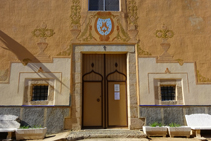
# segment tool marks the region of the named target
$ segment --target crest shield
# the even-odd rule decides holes
[[[98,38],[102,41],[108,41],[109,39],[109,37],[112,33],[114,29],[114,23],[112,18],[111,17],[111,13],[106,13],[106,15],[99,12],[97,15],[98,15],[95,22],[95,29],[97,33],[100,37]]]

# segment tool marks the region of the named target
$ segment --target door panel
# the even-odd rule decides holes
[[[127,81],[126,72],[126,54],[108,54],[110,55],[104,54],[95,54],[91,55],[86,53],[83,57],[83,78],[82,76],[83,82],[83,101],[82,124],[83,128],[90,127],[90,126],[95,127],[102,127],[102,128],[122,126],[127,126],[127,108],[126,85],[126,79]],[[119,84],[120,100],[114,100],[114,84]]]
[[[126,108],[127,110],[126,99],[126,87],[125,82],[108,82],[108,126],[110,127],[115,126],[119,126],[119,127],[123,126],[127,126],[127,113]],[[120,91],[115,91],[114,89],[114,85],[118,84],[120,85]],[[119,100],[115,100],[115,92],[120,95],[119,98],[120,98]]]
[[[86,77],[83,79],[91,81],[97,80],[101,80],[101,76],[99,79],[99,75],[96,75],[92,73],[90,75],[86,75],[86,73],[88,73],[93,70],[97,73],[102,74],[100,75],[104,75],[104,55],[100,54],[92,55],[87,54],[83,55],[83,75]]]
[[[102,107],[101,101],[102,103],[101,96],[101,82],[85,82],[84,85],[84,95],[83,114],[83,126],[102,126]]]
[[[110,54],[106,55],[106,75],[108,75],[116,70],[117,70],[122,73],[126,75],[126,55],[124,54]],[[117,74],[113,74],[115,75],[111,75],[109,79],[112,80],[120,80],[125,79],[125,77],[121,75]]]

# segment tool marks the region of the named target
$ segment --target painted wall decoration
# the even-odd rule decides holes
[[[137,15],[138,8],[136,4],[135,0],[127,0],[127,11],[128,17],[127,15],[128,28],[128,32],[131,38],[131,41],[136,42],[140,39],[137,38],[138,32],[137,27],[138,29],[138,13]]]
[[[71,13],[70,17],[71,23],[70,28],[71,28],[70,32],[72,35],[72,39],[70,40],[75,41],[79,34],[81,30],[80,31],[81,25],[80,21],[81,19],[81,5],[80,0],[72,0]]]
[[[44,22],[41,27],[33,30],[32,33],[35,37],[39,37],[41,41],[42,40],[46,40],[47,37],[50,37],[54,35],[55,34],[53,29],[47,29],[47,26]]]
[[[1,75],[0,76],[0,81],[6,81],[8,78],[9,73],[9,69],[7,69],[4,71],[0,70],[0,74],[3,74]]]
[[[209,78],[207,78],[200,74],[199,70],[197,70],[197,76],[198,82],[205,83],[210,83],[211,81],[211,79]]]
[[[153,55],[149,52],[142,49],[139,43],[137,45],[137,49],[139,56],[150,56]]]
[[[82,27],[82,31],[80,34],[77,39],[81,41],[89,42],[90,41],[99,41],[114,42],[112,41],[121,42],[127,42],[130,40],[130,36],[129,35],[126,31],[125,29],[120,22],[120,17],[119,15],[115,15],[110,12],[98,12],[94,14],[89,16],[87,23],[83,29]]]
[[[184,60],[182,59],[174,59],[182,66],[184,64]]]
[[[58,56],[71,56],[72,49],[72,45],[69,45],[69,46],[66,50],[62,51],[61,52],[56,55]]]
[[[70,17],[71,21],[71,28],[76,29],[78,29],[80,26],[81,13],[81,9],[80,0],[72,0],[71,13]]]
[[[163,24],[162,29],[163,30],[156,30],[156,33],[155,34],[157,38],[162,38],[164,43],[165,40],[166,41],[168,40],[166,39],[172,38],[174,36],[174,32],[171,30],[169,30],[165,24]]]
[[[164,23],[162,26],[162,29],[160,30],[156,30],[155,34],[157,38],[162,38],[163,41],[162,42],[160,45],[161,45],[164,51],[159,57],[158,60],[161,61],[176,61],[174,60],[173,60],[173,56],[168,53],[169,47],[170,49],[171,44],[167,42],[168,39],[173,37],[174,35],[174,33],[171,29],[170,31]]]
[[[51,37],[55,34],[54,30],[52,29],[47,29],[47,26],[44,22],[41,27],[33,30],[32,33],[34,36],[40,38],[40,40],[37,44],[39,48],[40,51],[36,54],[36,56],[39,60],[44,61],[50,61],[49,55],[48,57],[45,53],[46,52],[44,52],[48,45],[47,41],[46,43],[46,38]],[[23,61],[21,62],[24,62],[23,65],[27,65],[28,62],[28,60],[26,64],[24,64],[25,62]]]
[[[138,20],[137,11],[138,10],[135,0],[128,0],[127,3],[128,17],[128,23],[131,25],[137,25],[137,18]]]
[[[111,16],[112,16],[110,12],[108,13],[98,12],[96,15],[97,17],[95,21],[95,30],[99,36],[99,39],[102,41],[107,41],[109,40],[109,36],[113,33],[114,28],[114,24],[113,20]]]

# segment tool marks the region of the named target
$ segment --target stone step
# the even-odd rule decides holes
[[[91,138],[93,139],[88,139],[76,140],[79,141],[149,141],[149,139],[143,138]]]
[[[108,129],[95,129],[93,130],[89,129],[87,130],[73,131],[67,136],[67,140],[70,141],[84,139],[101,138],[146,138],[146,136],[142,131],[136,130],[124,130]]]

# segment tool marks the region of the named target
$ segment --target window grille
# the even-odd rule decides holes
[[[89,10],[92,11],[119,11],[119,0],[89,0]]]
[[[175,100],[175,86],[161,86],[161,95],[162,101],[168,101]]]
[[[48,85],[33,85],[32,88],[32,101],[40,101],[47,100],[48,96]]]

